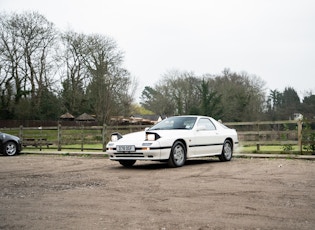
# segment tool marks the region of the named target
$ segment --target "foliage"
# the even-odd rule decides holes
[[[291,144],[286,144],[282,146],[283,151],[285,152],[289,152],[294,150],[293,145]]]
[[[303,149],[307,151],[310,151],[315,152],[315,134],[314,130],[312,133],[312,130],[311,123],[310,123],[307,121],[306,120],[304,124],[305,126],[303,130],[303,142],[307,143],[303,145]]]
[[[200,87],[197,87],[199,91],[201,98],[201,102],[199,108],[196,109],[197,113],[198,114],[206,116],[211,116],[218,119],[222,116],[223,111],[221,106],[221,96],[223,95],[217,95],[219,94],[215,91],[211,89],[210,82],[203,79]]]
[[[301,113],[303,114],[304,118],[313,119],[315,118],[314,116],[315,112],[315,95],[312,94],[312,92],[308,92],[308,94],[304,97],[303,102],[301,105]]]
[[[69,112],[78,115],[85,112],[96,115],[100,123],[108,122],[112,115],[129,115],[131,102],[133,101],[133,82],[128,71],[122,67],[123,59],[123,54],[117,47],[116,41],[103,35],[92,34],[92,35],[79,34],[71,31],[60,33],[55,29],[53,24],[40,14],[34,12],[18,14],[2,14],[0,18],[0,101],[1,110],[0,119],[49,119],[56,120],[64,112]],[[59,81],[62,88],[57,87]],[[53,79],[56,75],[59,79]]]
[[[61,81],[62,87],[60,94],[60,99],[62,102],[63,107],[62,108],[63,111],[71,111],[72,114],[77,116],[81,114],[83,109],[87,112],[87,102],[85,94],[85,88],[88,83],[89,79],[88,75],[87,70],[84,65],[83,52],[85,41],[85,35],[76,33],[71,31],[61,34],[61,39],[62,51],[58,57],[62,61],[61,65],[63,72],[61,72],[62,82]]]
[[[284,91],[282,92],[281,92],[277,90],[271,90],[267,100],[266,103],[267,110],[266,113],[266,119],[271,120],[284,120],[293,119],[294,113],[295,113],[299,112],[305,115],[308,115],[303,112],[307,110],[303,108],[300,99],[296,91],[291,87],[286,87]],[[313,110],[314,114],[315,110]]]
[[[15,117],[15,108],[21,106],[21,101],[29,101],[28,106],[24,108],[29,110],[25,114],[30,116],[24,118],[40,119],[42,115],[41,105],[43,99],[43,95],[46,91],[51,89],[53,83],[52,72],[55,64],[53,60],[53,52],[57,34],[53,24],[40,14],[36,13],[30,13],[16,14],[14,13],[10,15],[2,14],[0,22],[0,72],[1,106],[6,115]]]
[[[0,14],[0,119],[21,119],[25,120],[34,119],[43,120],[47,119],[56,120],[62,113],[69,112],[76,116],[85,113],[94,114],[101,124],[108,122],[111,116],[129,116],[134,113],[134,95],[137,83],[128,70],[123,67],[124,55],[114,40],[108,36],[97,34],[86,34],[69,31],[61,32],[43,16],[36,12],[27,12],[23,13]],[[151,112],[158,115],[202,114],[226,121],[244,121],[293,119],[293,113],[301,113],[306,118],[313,119],[315,112],[315,95],[311,92],[301,100],[294,88],[288,87],[282,92],[276,89],[270,91],[267,98],[265,94],[265,84],[259,77],[242,72],[237,73],[225,68],[220,74],[213,75],[208,73],[198,76],[193,72],[173,70],[164,73],[160,81],[153,86],[146,86],[142,92],[140,105],[143,109],[136,109],[142,114]]]
[[[212,116],[218,119],[223,119],[226,121],[245,121],[257,119],[262,111],[262,106],[264,95],[262,89],[264,84],[260,79],[243,74],[232,73],[228,70],[224,70],[222,75],[215,76],[205,75],[201,78],[194,75],[193,73],[174,71],[166,73],[162,81],[154,87],[146,87],[142,94],[142,98],[141,105],[146,108],[158,114],[172,115],[191,114],[196,114]]]
[[[221,100],[221,104],[223,112],[223,117],[221,118],[225,121],[247,121],[260,120],[263,108],[262,106],[265,97],[264,88],[265,83],[258,77],[253,75],[248,75],[246,72],[240,73],[231,72],[229,69],[224,69],[221,75],[217,75],[212,81],[213,86],[216,91],[222,94]]]
[[[292,144],[284,144],[282,147],[283,151],[286,152],[293,151],[294,149]],[[288,139],[287,134],[281,134],[281,138],[283,141],[287,141]],[[288,124],[284,124],[284,131],[289,131],[290,129],[289,125]]]
[[[128,89],[131,83],[130,75],[128,71],[121,67],[123,56],[121,52],[117,48],[116,42],[110,38],[100,35],[91,35],[86,38],[86,44],[84,55],[84,59],[90,78],[91,79],[86,92],[90,108],[97,116],[99,121],[103,123],[108,122],[111,116],[118,113],[122,115],[129,115],[130,107],[132,100],[131,96],[128,93]]]
[[[136,103],[133,103],[131,106],[131,114],[136,115],[136,114],[141,115],[154,115],[154,113],[152,111],[148,110]]]
[[[155,89],[149,86],[146,86],[143,92],[141,97],[142,101],[140,104],[147,110],[149,110],[153,112],[158,115],[173,114],[174,109],[174,105],[170,99],[167,95],[168,91],[168,87],[158,86],[157,84],[156,89]]]

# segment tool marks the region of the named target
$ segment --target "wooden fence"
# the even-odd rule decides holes
[[[302,153],[303,149],[303,144],[307,144],[307,130],[305,129],[303,130],[303,122],[299,120],[300,121],[290,120],[285,121],[270,121],[248,122],[240,122],[226,123],[227,126],[236,129],[238,133],[239,140],[241,145],[246,146],[256,146],[258,151],[260,151],[260,146],[267,145],[280,145],[284,146],[297,145],[298,147],[298,151]],[[303,132],[304,130],[304,138],[303,140]]]
[[[105,145],[109,140],[111,132],[119,132],[123,134],[136,131],[144,130],[147,126],[143,125],[113,126],[72,126],[74,127],[58,125],[59,126],[49,127],[31,127],[7,128],[1,130],[4,132],[19,136],[22,140],[24,148],[40,148],[38,149],[47,148],[56,149],[60,151],[63,149],[76,149],[81,151],[88,150],[106,151]],[[243,146],[255,146],[259,152],[262,145],[278,145],[289,146],[291,145],[298,146],[298,152],[306,151],[307,150],[314,151],[315,141],[315,121],[302,122],[302,121],[289,120],[287,121],[272,121],[250,122],[241,122],[225,123],[226,126],[237,129],[240,145]],[[308,149],[304,147],[308,145]]]

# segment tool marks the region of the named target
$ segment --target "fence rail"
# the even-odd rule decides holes
[[[149,126],[143,125],[113,126],[102,125],[104,126],[64,126],[60,124],[58,126],[38,127],[25,127],[21,126],[16,128],[2,128],[2,132],[6,132],[20,137],[25,148],[47,148],[56,149],[60,152],[62,149],[93,150],[106,151],[105,145],[109,140],[111,133],[118,132],[125,134],[131,132],[143,130]],[[315,141],[315,121],[309,121],[305,122],[288,120],[290,121],[273,121],[251,122],[237,122],[225,123],[228,127],[235,128],[238,133],[240,145],[245,146],[256,146],[258,151],[260,150],[260,146],[267,145],[297,145],[300,153],[307,150],[314,151]],[[303,149],[303,146],[309,146]]]

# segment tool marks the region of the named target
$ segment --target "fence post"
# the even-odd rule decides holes
[[[260,137],[260,129],[259,122],[257,122],[257,130],[258,138],[258,142],[256,146],[256,150],[259,151],[260,151],[260,141],[259,143]]]
[[[84,146],[84,125],[81,125],[81,152],[83,152]]]
[[[61,151],[61,142],[62,140],[61,141],[62,137],[62,129],[60,128],[62,128],[60,123],[58,123],[58,151]]]
[[[298,145],[300,154],[302,154],[302,124],[303,124],[302,120],[298,120],[297,125],[298,123]]]
[[[23,143],[23,125],[20,125],[19,134],[19,136]]]
[[[103,124],[102,137],[103,151],[104,153],[106,150],[106,124]]]
[[[39,140],[40,151],[42,151],[42,139],[43,139],[42,135],[43,137],[42,132],[42,126],[39,126],[38,129],[40,134],[39,135],[38,141]]]

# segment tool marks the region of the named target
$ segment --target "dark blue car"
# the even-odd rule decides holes
[[[0,132],[0,153],[9,156],[13,156],[19,153],[22,149],[21,141],[19,137],[4,133]]]

